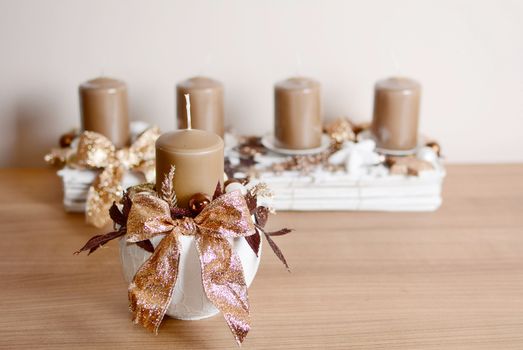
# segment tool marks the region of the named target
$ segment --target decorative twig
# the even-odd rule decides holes
[[[175,165],[172,165],[167,176],[164,179],[161,186],[161,198],[168,203],[171,208],[172,208],[176,207],[177,203],[177,199],[176,194],[174,190],[173,184],[173,180],[175,172]]]

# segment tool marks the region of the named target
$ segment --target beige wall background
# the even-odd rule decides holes
[[[229,0],[186,1],[72,0],[0,0],[0,166],[41,166],[44,153],[55,144],[60,133],[79,125],[77,87],[80,82],[103,74],[125,80],[130,88],[131,118],[157,124],[164,130],[175,128],[174,87],[176,82],[192,75],[203,74],[220,79],[226,86],[226,122],[241,133],[262,134],[272,129],[272,86],[275,81],[297,74],[314,77],[322,82],[324,109],[326,119],[346,115],[358,121],[369,120],[372,112],[372,89],[376,79],[397,74],[414,77],[423,84],[421,131],[439,139],[449,162],[522,162],[523,156],[523,2],[492,0],[387,1]]]

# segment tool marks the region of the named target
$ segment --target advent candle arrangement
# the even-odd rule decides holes
[[[277,146],[285,149],[302,150],[317,148],[321,145],[322,130],[321,103],[321,93],[320,84],[316,81],[312,79],[300,77],[294,77],[276,83],[274,87],[274,133]]]
[[[124,82],[114,79],[104,77],[100,77],[81,84],[79,88],[80,104],[82,127],[82,131],[91,131],[99,133],[105,136],[114,144],[116,148],[121,148],[129,145],[130,137],[128,110],[127,88]]]
[[[188,208],[190,198],[197,193],[212,195],[218,182],[223,183],[224,171],[224,144],[222,139],[215,133],[203,130],[192,129],[191,121],[192,117],[191,105],[187,99],[187,119],[186,124],[188,128],[162,134],[156,142],[156,185],[163,183],[173,164],[175,168],[175,175],[173,181],[174,190],[177,196],[179,207]]]
[[[222,83],[213,79],[204,77],[194,77],[179,83],[176,88],[177,102],[178,129],[183,129],[187,128],[187,113],[184,96],[188,93],[191,97],[192,110],[191,108],[192,128],[203,130],[214,133],[223,138],[224,134],[224,89]]]
[[[129,285],[128,292],[129,308],[134,322],[157,334],[164,317],[169,316],[183,320],[197,320],[209,317],[221,312],[237,343],[241,345],[250,330],[250,307],[248,297],[248,287],[256,274],[260,260],[263,234],[281,262],[289,269],[286,259],[271,237],[288,234],[292,230],[285,228],[271,233],[264,230],[270,210],[257,202],[272,194],[266,185],[259,183],[248,189],[238,182],[240,188],[229,189],[223,187],[224,153],[224,142],[216,133],[191,128],[190,96],[186,93],[187,129],[163,134],[156,142],[156,187],[147,182],[128,188],[123,195],[121,210],[115,200],[108,210],[115,224],[111,232],[93,237],[75,253],[87,252],[91,253],[112,240],[119,239],[121,260],[125,278]]]
[[[374,108],[371,130],[376,142],[377,147],[384,153],[404,153],[406,154],[415,152],[418,141],[418,128],[421,88],[419,83],[411,79],[396,77],[378,81],[375,85]]]

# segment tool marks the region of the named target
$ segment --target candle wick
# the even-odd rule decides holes
[[[396,54],[395,55],[395,51],[393,49],[389,48],[389,54],[390,56],[394,67],[395,75],[398,76],[400,75],[400,69]]]
[[[296,60],[296,76],[300,76],[301,75],[302,67],[302,58],[300,52],[296,52],[295,56]]]
[[[190,95],[188,94],[184,94],[186,102],[187,120],[187,129],[192,129],[192,124],[190,106]]]

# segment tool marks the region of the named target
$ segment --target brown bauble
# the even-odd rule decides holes
[[[437,142],[433,141],[431,142],[426,143],[426,146],[430,148],[436,153],[438,157],[441,157],[441,147]]]
[[[71,146],[72,142],[76,136],[75,133],[70,132],[62,135],[59,140],[59,144],[61,148],[66,148]]]
[[[203,193],[197,193],[190,197],[188,204],[190,211],[194,214],[199,214],[210,202],[211,201],[209,196]]]

